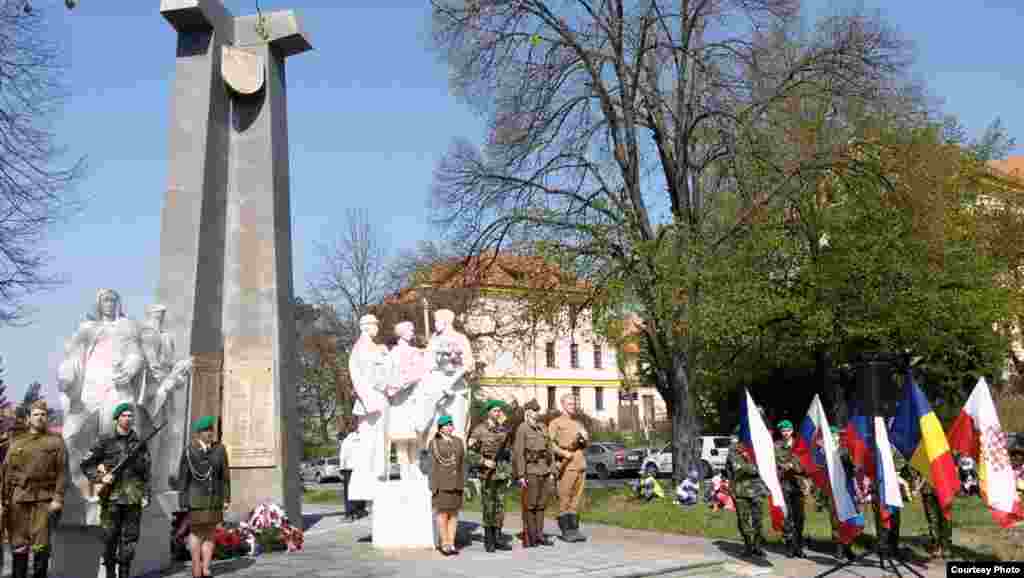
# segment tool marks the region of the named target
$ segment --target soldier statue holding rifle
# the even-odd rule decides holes
[[[104,532],[104,548],[103,559],[107,578],[129,578],[139,536],[142,511],[151,501],[151,466],[147,443],[151,435],[142,440],[133,429],[134,416],[131,404],[123,403],[115,408],[112,416],[115,423],[114,434],[101,436],[81,462],[81,472],[93,483],[100,501],[101,526]]]

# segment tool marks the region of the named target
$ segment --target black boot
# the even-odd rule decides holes
[[[487,526],[485,529],[485,548],[486,552],[495,552],[495,537],[494,528]]]
[[[497,527],[493,528],[494,536],[494,546],[496,550],[501,551],[511,551],[513,548],[505,542],[503,539],[502,526]]]
[[[804,551],[804,540],[802,536],[797,536],[795,544],[795,554],[797,558],[805,559],[807,557]]]
[[[12,553],[12,578],[28,578],[27,570],[28,570],[28,553]]]
[[[131,562],[121,562],[118,567],[119,569],[118,578],[131,578]]]
[[[35,553],[33,559],[33,578],[47,578],[48,567],[50,554],[46,551]]]
[[[571,530],[571,524],[569,521],[570,514],[561,514],[558,518],[558,522],[559,528],[561,532],[561,540],[568,542],[572,541],[570,536]]]
[[[789,558],[797,558],[797,548],[796,544],[794,540],[786,540],[786,556]]]
[[[106,578],[118,578],[117,573],[117,569],[116,565],[112,563],[108,563],[104,562],[105,574]]]
[[[586,537],[582,535],[579,531],[579,520],[578,515],[574,513],[569,515],[571,523],[571,531],[573,538],[572,542],[582,542],[586,541]]]
[[[743,557],[754,557],[754,550],[751,539],[743,535],[744,546]]]
[[[763,537],[759,534],[755,534],[752,539],[752,552],[754,556],[761,557],[765,557],[766,555],[765,551],[761,548],[761,544],[763,541]]]

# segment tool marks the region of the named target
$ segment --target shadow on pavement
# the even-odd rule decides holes
[[[256,559],[247,557],[243,558],[237,558],[219,562],[215,562],[212,566],[217,576],[225,575],[229,575],[239,571],[244,570],[255,564]]]
[[[726,555],[749,564],[761,567],[770,567],[774,566],[765,558],[749,557],[743,555],[744,547],[742,544],[720,540],[716,540],[712,542],[722,553]]]
[[[344,512],[339,511],[337,512],[332,512],[312,514],[303,514],[303,525],[304,531],[308,531],[316,526],[316,524],[325,518],[328,518],[344,516]]]

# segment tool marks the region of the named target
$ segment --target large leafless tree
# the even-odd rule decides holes
[[[905,47],[883,22],[857,14],[830,16],[808,31],[798,29],[800,3],[792,0],[432,0],[435,42],[449,63],[452,84],[460,96],[490,121],[490,133],[482,148],[459,139],[438,166],[432,195],[437,219],[450,240],[472,253],[509,243],[536,242],[536,248],[589,279],[596,298],[611,315],[628,299],[641,310],[643,340],[653,379],[673,418],[675,478],[684,475],[692,461],[690,440],[701,428],[695,398],[701,387],[701,352],[708,319],[701,314],[704,266],[751,225],[750,212],[792,189],[789,182],[810,167],[828,165],[839,152],[828,149],[801,156],[774,149],[766,137],[766,117],[790,97],[868,103],[880,102],[899,90]]]
[[[47,258],[42,249],[49,229],[79,206],[71,192],[84,171],[82,161],[68,163],[49,126],[65,95],[62,79],[64,68],[58,45],[48,37],[43,10],[27,8],[25,2],[5,1],[0,4],[0,325],[24,321],[28,312],[24,300],[34,292],[51,287],[60,282],[60,278],[46,271]]]

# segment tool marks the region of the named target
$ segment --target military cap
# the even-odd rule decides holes
[[[443,415],[438,418],[437,423],[437,427],[442,427],[446,425],[452,424],[453,421],[451,415]]]
[[[777,426],[779,430],[787,430],[785,429],[793,430],[794,428],[792,422],[789,420],[783,420],[778,422]]]
[[[507,405],[504,401],[495,399],[491,399],[486,402],[485,407],[485,412],[489,413],[492,409],[497,408],[502,409],[500,410],[505,411]]]
[[[124,402],[119,404],[114,408],[112,416],[114,420],[117,420],[122,413],[126,411],[132,411],[132,404]]]
[[[211,429],[214,427],[216,421],[214,417],[208,415],[197,419],[193,424],[192,428],[193,432],[199,432]]]
[[[532,399],[523,406],[524,410],[540,411],[541,407],[536,399]]]
[[[834,425],[830,427],[830,430],[832,434],[838,434],[840,433],[840,429],[838,426],[834,426]]]

